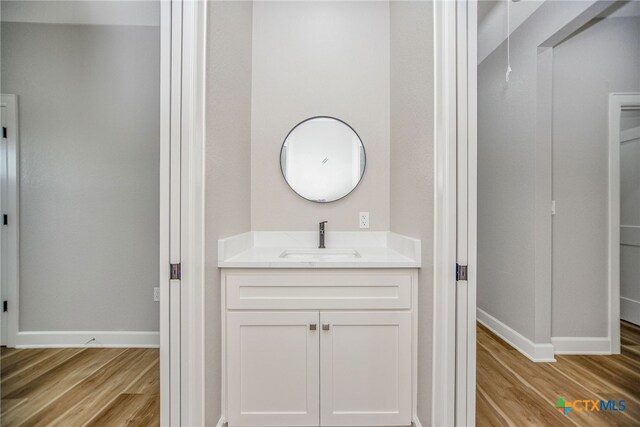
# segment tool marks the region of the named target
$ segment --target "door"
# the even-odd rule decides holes
[[[620,264],[620,319],[630,322],[640,326],[640,270],[638,266],[640,262],[640,109],[636,110],[623,110],[621,116],[623,125],[630,122],[631,126],[624,126],[620,133]]]
[[[406,426],[411,425],[411,312],[380,312],[324,312],[320,313],[321,325],[320,338],[321,403],[321,426]]]
[[[230,427],[239,426],[319,426],[319,312],[229,312],[227,318],[228,423]]]
[[[19,204],[18,181],[18,134],[17,95],[1,94],[0,98],[1,136],[0,143],[0,267],[0,345],[15,346],[15,341],[18,330],[18,311],[19,249],[18,235],[19,223],[18,208]],[[7,304],[7,312],[3,307],[5,300]]]
[[[8,183],[7,166],[7,157],[8,141],[6,113],[7,106],[3,104],[0,105],[1,129],[2,131],[0,143],[0,219],[3,219],[6,212]],[[7,294],[7,255],[6,228],[2,222],[0,230],[0,306],[5,299]],[[6,346],[7,342],[7,317],[4,309],[0,309],[0,345]]]

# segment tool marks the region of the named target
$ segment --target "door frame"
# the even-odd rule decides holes
[[[160,358],[161,426],[205,425],[204,376],[204,245],[204,93],[206,25],[207,2],[199,0],[170,0],[161,2],[161,122],[160,273]],[[171,265],[179,266],[173,276]]]
[[[2,246],[2,261],[0,265],[0,271],[6,275],[6,295],[1,295],[3,300],[10,301],[11,309],[7,311],[6,320],[6,335],[3,342],[9,347],[15,347],[17,335],[19,331],[18,323],[19,315],[19,221],[19,138],[18,115],[18,97],[14,94],[1,94],[0,99],[0,106],[5,109],[7,129],[6,171],[7,175],[6,188],[2,188],[2,214],[8,215],[8,224],[6,228]]]
[[[163,21],[171,30],[164,40],[170,55],[163,63],[167,81],[163,97],[168,103],[164,111],[164,126],[169,139],[163,150],[165,160],[170,165],[164,183],[169,190],[164,199],[164,214],[167,236],[161,243],[165,251],[161,261],[161,277],[165,278],[161,297],[164,307],[161,316],[161,387],[164,381],[165,398],[161,400],[162,425],[205,425],[205,402],[204,245],[204,217],[205,105],[206,25],[207,2],[200,0],[171,0],[163,3]],[[169,264],[180,265],[178,278],[169,280]],[[162,365],[163,348],[166,361]]]
[[[205,425],[190,414],[198,412],[192,407],[194,403],[201,404],[198,399],[189,399],[194,393],[191,379],[201,379],[203,373],[183,375],[184,367],[191,361],[191,371],[198,369],[197,356],[181,339],[181,327],[187,328],[179,313],[190,313],[194,299],[178,281],[169,280],[169,262],[180,262],[180,247],[197,247],[197,241],[204,227],[192,226],[193,218],[198,216],[197,205],[190,196],[196,187],[202,189],[202,181],[192,179],[198,176],[197,159],[202,163],[205,156],[197,154],[197,147],[202,147],[203,135],[200,131],[203,114],[203,85],[198,79],[203,80],[205,17],[206,2],[183,0],[160,1],[160,201],[159,205],[160,217],[159,249],[160,267],[160,425]],[[18,253],[18,213],[19,205],[18,176],[19,134],[17,115],[17,95],[2,95],[0,102],[14,112],[9,119],[12,124],[8,129],[8,163],[16,166],[8,169],[10,186],[7,212],[15,225],[10,233],[9,244],[14,247],[12,254],[8,292],[12,307],[8,314],[7,346],[14,347],[19,330]],[[197,263],[197,256],[183,256],[189,263]],[[181,282],[195,282],[198,276],[194,274]],[[180,233],[186,225],[192,234]],[[180,294],[188,294],[187,304]]]
[[[473,424],[475,411],[475,349],[476,169],[476,76],[477,34],[475,20],[478,0],[434,1],[435,124],[434,137],[435,164],[434,191],[434,301],[432,387],[432,426]],[[172,4],[181,4],[182,44],[184,59],[182,63],[181,112],[178,122],[182,127],[181,168],[181,255],[182,269],[181,292],[182,340],[180,346],[182,365],[181,423],[185,425],[204,425],[204,301],[202,297],[204,288],[204,238],[204,113],[206,29],[206,1],[172,0]],[[466,339],[456,341],[457,307],[456,282],[458,202],[457,177],[461,172],[466,182],[466,260],[469,266],[469,276],[465,288],[467,303],[463,317]],[[466,393],[456,393],[456,367],[461,361],[466,368],[463,376]],[[457,151],[459,131],[466,151],[466,160],[458,166]],[[458,109],[461,105],[467,113],[458,117]],[[467,77],[459,81],[459,75]],[[172,57],[179,54],[172,51]]]
[[[436,426],[471,425],[475,423],[476,346],[475,322],[476,318],[477,150],[477,101],[477,0],[434,1],[435,122],[434,143],[435,172],[434,181],[434,298],[432,396],[432,418],[430,424]],[[467,280],[456,281],[456,264],[468,266]]]
[[[631,107],[640,107],[640,92],[631,92],[627,93],[610,93],[609,98],[608,125],[608,212],[609,219],[608,224],[608,287],[609,309],[609,326],[610,350],[611,354],[620,354],[620,215],[620,139],[621,133],[620,126],[621,112],[625,109]]]

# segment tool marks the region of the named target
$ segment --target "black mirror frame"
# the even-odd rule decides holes
[[[281,146],[279,160],[280,169],[284,180],[293,192],[300,197],[308,201],[321,204],[325,204],[339,201],[350,195],[360,184],[365,176],[367,161],[367,157],[365,145],[360,136],[354,128],[345,121],[335,117],[326,115],[319,115],[317,116],[310,117],[296,124],[286,135]],[[364,157],[364,166],[358,182],[350,191],[340,198],[328,201],[320,201],[309,199],[299,194],[291,185],[287,179],[283,169],[282,168],[282,152],[286,141],[290,134],[298,127],[308,121],[321,118],[335,120],[342,123],[352,130],[359,140],[361,144]]]

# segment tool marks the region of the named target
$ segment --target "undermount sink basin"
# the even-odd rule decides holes
[[[280,256],[280,258],[303,260],[322,260],[345,259],[349,259],[360,258],[361,256],[356,250],[352,249],[295,249],[291,250],[285,250]]]

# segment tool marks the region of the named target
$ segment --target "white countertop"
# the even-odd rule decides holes
[[[326,253],[331,253],[332,249],[348,249],[357,251],[359,258],[338,258],[330,259],[310,258],[306,259],[288,258],[282,256],[285,251],[306,251],[322,253],[317,247],[318,232],[265,232],[253,231],[218,240],[218,266],[225,268],[417,268],[421,267],[421,245],[420,240],[389,232],[327,232],[325,236]]]

